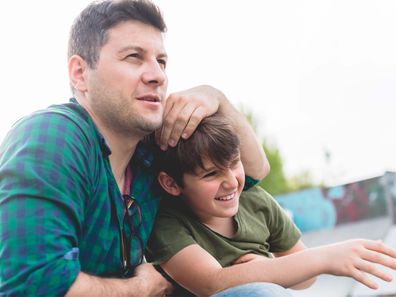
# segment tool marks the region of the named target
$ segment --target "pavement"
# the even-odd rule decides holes
[[[307,246],[312,247],[320,245],[327,244],[354,238],[381,239],[391,247],[396,248],[396,225],[392,225],[391,221],[387,216],[379,218],[341,225],[335,228],[304,233],[301,238]],[[396,271],[382,267],[381,269],[385,270],[392,274],[394,281],[389,283],[376,279],[380,287],[376,290],[370,289],[359,283],[353,279],[346,277],[340,277],[329,275],[320,275],[315,283],[310,288],[303,290],[289,290],[294,297],[396,297]]]

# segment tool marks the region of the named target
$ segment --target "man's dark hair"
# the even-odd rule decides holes
[[[69,39],[68,52],[68,58],[75,54],[82,57],[87,63],[90,68],[94,68],[99,58],[101,48],[105,45],[108,39],[108,30],[122,22],[129,21],[137,21],[152,26],[162,32],[166,32],[166,25],[159,9],[156,5],[147,0],[106,0],[104,1],[97,1],[92,3],[83,10],[75,20],[72,26]]]
[[[174,179],[177,184],[182,187],[184,186],[183,177],[184,173],[193,173],[199,168],[204,169],[203,159],[207,158],[220,168],[224,168],[228,166],[233,159],[239,152],[239,139],[232,127],[225,118],[217,114],[215,114],[203,119],[194,132],[188,139],[180,139],[176,147],[171,147],[164,151],[159,152],[158,169],[165,172]]]

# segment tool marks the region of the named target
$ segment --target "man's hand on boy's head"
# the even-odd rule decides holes
[[[161,149],[166,150],[168,146],[175,146],[181,137],[186,140],[195,130],[202,119],[213,114],[218,111],[221,100],[225,100],[225,96],[218,90],[210,86],[204,85],[170,94],[166,100],[164,111],[163,125],[161,129],[156,132],[156,142],[160,145]]]

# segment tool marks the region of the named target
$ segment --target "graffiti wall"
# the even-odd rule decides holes
[[[314,188],[302,191],[280,195],[275,197],[282,207],[286,209],[302,232],[327,228],[331,228],[339,224],[348,223],[388,215],[390,206],[396,214],[396,173],[392,172],[387,172],[382,176],[334,187],[324,188]]]
[[[386,188],[387,192],[389,209],[389,213],[392,218],[393,224],[396,224],[396,173],[394,172],[388,172],[384,175],[385,179]]]

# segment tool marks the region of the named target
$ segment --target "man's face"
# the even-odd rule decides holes
[[[159,128],[162,123],[163,107],[167,86],[167,77],[165,73],[167,58],[164,47],[162,33],[153,27],[139,22],[127,21],[117,25],[108,31],[108,40],[101,50],[99,60],[94,69],[87,69],[87,96],[91,111],[100,123],[114,132],[141,137],[150,133]]]
[[[184,186],[181,190],[181,194],[185,197],[187,203],[202,222],[208,224],[217,218],[228,218],[234,216],[238,209],[239,197],[243,189],[245,179],[244,170],[238,154],[230,163],[226,168],[219,168],[208,159],[204,159],[204,169],[199,168],[195,173],[187,173],[183,175]]]

